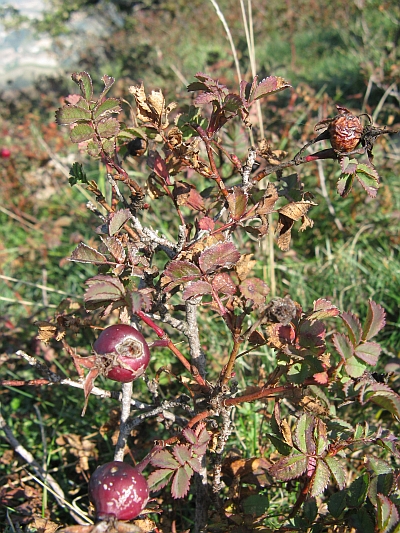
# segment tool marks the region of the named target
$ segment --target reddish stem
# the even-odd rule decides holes
[[[158,337],[165,341],[168,347],[176,356],[186,369],[190,372],[197,383],[201,386],[207,386],[205,381],[199,374],[197,369],[190,364],[190,363],[174,344],[172,342],[164,330],[155,324],[152,319],[143,313],[143,311],[137,311],[136,315],[146,323],[156,333]]]

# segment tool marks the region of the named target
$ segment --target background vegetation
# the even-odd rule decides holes
[[[12,156],[1,159],[0,254],[0,350],[2,379],[33,379],[36,374],[13,354],[20,349],[37,356],[68,377],[73,369],[68,355],[38,341],[36,322],[47,319],[64,298],[77,303],[77,314],[86,314],[81,307],[85,279],[94,273],[85,265],[72,264],[66,259],[81,240],[90,245],[97,218],[85,205],[89,198],[85,189],[68,185],[69,165],[85,158],[71,147],[66,132],[54,125],[54,111],[72,88],[68,76],[40,80],[34,87],[19,94],[3,95],[0,110],[2,147],[9,149]],[[271,74],[283,76],[294,86],[290,93],[269,97],[262,106],[265,135],[275,149],[285,150],[292,156],[313,134],[313,126],[318,120],[335,114],[335,103],[372,115],[378,124],[398,128],[400,93],[400,7],[396,1],[315,2],[311,0],[253,1],[252,6],[257,72],[261,78]],[[256,272],[269,284],[275,279],[277,296],[289,295],[307,309],[317,297],[326,297],[341,308],[365,317],[368,297],[382,305],[387,313],[387,325],[379,339],[386,355],[380,371],[393,370],[391,387],[399,389],[399,318],[400,292],[399,231],[400,196],[399,171],[400,146],[398,135],[381,139],[374,152],[383,183],[375,201],[357,186],[346,200],[340,199],[335,188],[337,169],[333,163],[313,164],[300,172],[309,189],[315,190],[314,227],[294,236],[290,252],[275,251],[275,263],[270,261],[270,247],[249,240],[241,244],[257,259]],[[80,49],[71,70],[87,70],[97,84],[105,72],[119,80],[112,95],[128,99],[127,87],[143,80],[147,88],[161,88],[170,100],[191,99],[185,90],[196,72],[207,72],[236,90],[238,80],[226,34],[213,5],[205,0],[150,1],[78,1],[69,3],[53,1],[41,21],[33,22],[38,32],[50,32],[61,55],[66,55],[69,41],[85,36],[76,21],[79,14],[101,20],[105,30]],[[88,472],[93,470],[97,457],[111,458],[116,419],[112,401],[96,402],[89,417],[81,419],[82,393],[73,389],[5,386],[1,389],[2,415],[27,449],[56,475],[71,500],[85,498]],[[59,510],[53,499],[30,481],[17,455],[1,440],[2,519],[11,532],[18,524],[30,531],[39,529],[39,516],[63,524],[68,513]],[[251,79],[250,61],[239,2],[221,1],[219,5],[233,34],[243,78]],[[238,424],[235,446],[248,458],[265,445],[262,435],[254,433],[254,419],[263,415],[262,410],[243,409]],[[256,384],[260,372],[269,373],[274,353],[266,349],[238,367],[239,386]],[[228,355],[227,336],[215,319],[202,323],[202,340],[218,362]],[[168,206],[159,201],[147,214],[148,223],[168,236],[171,222]],[[191,528],[191,519],[182,501],[171,510],[172,524],[164,524],[164,531]],[[246,155],[247,148],[241,127],[231,126],[223,139],[235,153]],[[132,441],[136,449],[146,449],[158,426],[156,421],[143,426]],[[95,177],[107,195],[105,171],[93,161],[84,161],[87,176]],[[295,490],[291,502],[276,495],[271,505],[277,510],[270,527],[295,503]],[[128,167],[136,180],[146,180],[144,165],[131,160]],[[96,334],[90,329],[75,343],[90,350]],[[160,366],[172,363],[168,354],[161,352],[152,373]],[[144,385],[137,385],[136,396],[143,398],[148,392]],[[371,415],[367,411],[354,413],[361,421]],[[10,25],[17,22],[4,10],[5,21]],[[172,501],[163,502],[172,509]]]

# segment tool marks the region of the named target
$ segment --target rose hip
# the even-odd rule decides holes
[[[118,520],[131,520],[137,517],[145,507],[149,498],[149,490],[147,482],[144,476],[135,468],[123,462],[117,461],[112,461],[97,468],[90,480],[88,489],[90,501],[94,504],[96,512],[96,519],[102,520],[108,517],[114,517]]]
[[[104,329],[95,342],[93,347],[97,358],[97,364],[104,375],[113,380],[123,383],[133,381],[143,375],[150,361],[150,351],[147,343],[141,333],[133,327],[125,324],[117,324]]]

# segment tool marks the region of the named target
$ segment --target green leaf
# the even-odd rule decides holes
[[[258,494],[254,494],[246,498],[241,502],[244,514],[251,515],[256,517],[260,516],[264,514],[268,511],[269,505],[269,500],[267,496]]]
[[[330,480],[331,474],[329,469],[322,459],[317,461],[315,472],[313,476],[312,485],[310,493],[311,496],[315,497],[322,493],[328,485]]]
[[[102,138],[110,138],[115,136],[118,134],[120,126],[119,125],[119,121],[115,118],[102,118],[97,124],[97,130],[99,134]]]
[[[69,182],[71,186],[75,185],[77,183],[83,183],[87,184],[88,182],[86,173],[83,171],[83,167],[81,163],[75,162],[70,169],[69,173],[70,177],[69,178]]]
[[[358,180],[367,193],[370,197],[375,198],[377,194],[377,191],[379,187],[379,176],[375,169],[369,166],[363,164],[359,164],[356,171],[356,175]]]
[[[158,467],[170,469],[174,469],[175,470],[179,468],[180,464],[172,455],[168,450],[160,450],[153,455],[150,462],[153,466]]]
[[[86,122],[91,120],[91,115],[90,111],[84,109],[78,106],[74,105],[69,105],[61,107],[57,110],[55,115],[57,124],[62,125],[68,125],[76,123],[82,121],[86,121]]]
[[[342,489],[344,488],[346,483],[345,476],[345,470],[337,458],[327,455],[324,460],[332,474],[339,488]]]
[[[170,480],[175,471],[176,470],[166,469],[163,468],[155,471],[150,474],[147,479],[148,484],[151,491],[154,492],[160,490],[166,486]]]
[[[381,348],[379,344],[374,342],[365,342],[356,347],[355,352],[355,356],[370,365],[375,366],[377,363],[381,352]]]
[[[364,372],[366,368],[366,365],[360,362],[356,357],[353,356],[346,360],[345,367],[346,371],[349,376],[353,378],[357,378],[361,377]]]
[[[83,98],[89,101],[93,98],[93,90],[92,81],[90,76],[87,72],[83,71],[81,72],[76,72],[71,75],[72,80],[79,86]]]
[[[392,489],[394,481],[394,474],[391,470],[391,472],[384,474],[380,474],[372,477],[368,491],[368,496],[371,501],[373,505],[377,506],[377,498],[378,494],[382,494],[388,496]]]
[[[341,174],[340,178],[337,183],[337,190],[340,196],[343,198],[347,197],[350,192],[352,188],[355,177],[355,174],[350,175],[346,174]]]
[[[78,123],[70,132],[70,138],[72,142],[77,143],[92,139],[95,135],[95,131],[94,131],[93,127],[88,124],[82,123]]]
[[[96,105],[92,112],[93,117],[96,121],[101,118],[113,113],[120,113],[122,110],[119,100],[114,98],[109,98],[101,103]]]
[[[176,499],[185,497],[189,490],[190,486],[190,476],[186,468],[181,466],[176,472],[174,476],[171,488],[171,493],[172,497]]]
[[[366,507],[362,507],[349,517],[349,525],[353,528],[358,532],[367,533],[376,533],[374,522],[371,516]]]
[[[399,521],[399,514],[395,505],[390,499],[382,494],[378,494],[377,499],[377,517],[378,533],[389,533],[392,529]]]
[[[287,456],[291,453],[293,449],[292,446],[291,446],[281,439],[273,435],[267,433],[266,437],[270,439],[270,440],[277,450],[277,451],[283,455]]]
[[[389,388],[380,387],[380,390],[375,390],[371,391],[371,387],[370,387],[367,394],[368,400],[373,402],[382,407],[390,412],[400,421],[400,396]]]
[[[328,504],[328,509],[331,514],[334,518],[339,518],[343,513],[346,508],[346,493],[345,489],[335,493],[330,497]]]
[[[297,446],[301,452],[313,454],[315,451],[315,444],[312,438],[314,428],[315,424],[315,420],[313,416],[307,413],[303,413],[299,419],[297,423],[296,428],[294,435],[294,440]]]
[[[352,482],[350,486],[347,490],[347,496],[346,500],[349,507],[360,507],[364,502],[367,494],[369,483],[369,477],[367,473],[365,473]]]
[[[107,258],[102,254],[95,249],[90,247],[83,243],[80,243],[75,249],[72,253],[69,259],[71,261],[85,263],[93,263],[98,264],[107,263]]]
[[[117,301],[121,299],[125,296],[125,288],[119,279],[104,275],[99,275],[89,279],[85,282],[88,287],[84,297],[85,302],[88,303],[108,301]]]
[[[363,331],[362,340],[369,340],[374,336],[384,327],[386,322],[385,318],[386,314],[384,308],[370,299],[368,302],[368,309],[367,316]]]
[[[98,142],[97,142],[93,140],[89,140],[86,148],[86,152],[87,152],[89,156],[94,157],[98,157],[100,153],[101,149],[101,147]]]

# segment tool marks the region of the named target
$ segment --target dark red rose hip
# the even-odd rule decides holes
[[[123,462],[116,461],[112,461],[97,468],[90,480],[88,489],[90,501],[94,504],[96,512],[96,519],[102,520],[108,517],[114,517],[118,520],[131,520],[137,517],[145,507],[149,498],[149,491],[147,482],[144,476],[133,467]]]
[[[104,329],[95,342],[93,347],[98,359],[98,365],[104,375],[113,380],[125,383],[132,381],[143,375],[150,361],[150,353],[148,345],[141,333],[133,327],[125,324],[117,324]]]

